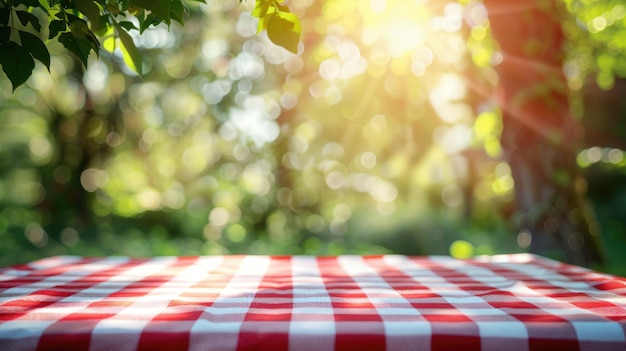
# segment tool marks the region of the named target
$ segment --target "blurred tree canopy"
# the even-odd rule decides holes
[[[0,80],[0,263],[4,265],[55,254],[105,255],[120,254],[136,256],[235,253],[308,254],[375,253],[452,254],[458,257],[530,250],[552,257],[588,265],[605,261],[599,268],[624,275],[624,261],[623,176],[626,163],[622,149],[625,107],[616,94],[625,75],[626,7],[619,1],[570,0],[556,3],[503,1],[372,1],[366,2],[294,0],[273,10],[262,10],[257,3],[226,0],[184,4],[188,15],[159,15],[158,4],[169,2],[119,1],[120,11],[136,5],[148,10],[124,17],[109,10],[110,1],[95,1],[118,37],[96,57],[91,40],[86,55],[73,55],[64,41],[48,41],[49,61],[31,47],[30,55],[39,61],[20,87],[10,75]],[[2,45],[35,35],[49,38],[52,22],[43,10],[32,10],[43,29],[20,17],[18,34],[1,35]],[[292,37],[279,39],[262,18],[280,10],[295,16],[286,29],[302,33],[294,49]],[[95,17],[78,8],[71,14],[94,30]],[[42,6],[26,1],[0,1],[0,9]],[[3,70],[11,55],[4,47],[1,51]],[[73,27],[66,24],[63,30],[72,35]]]
[[[134,41],[132,34],[141,34],[148,28],[161,24],[170,25],[173,20],[184,25],[184,17],[190,12],[189,3],[198,2],[205,4],[206,0],[124,0],[87,0],[83,1],[59,0],[1,0],[0,5],[0,53],[0,63],[4,72],[11,82],[14,90],[29,78],[37,60],[50,70],[50,53],[41,36],[47,34],[48,41],[55,39],[71,52],[87,67],[90,53],[100,54],[101,39],[107,52],[113,52],[118,46],[123,54],[124,62],[140,76],[143,72],[143,58]],[[266,30],[270,40],[292,52],[296,53],[301,31],[299,19],[277,0],[258,0],[251,14],[259,19],[258,32]]]

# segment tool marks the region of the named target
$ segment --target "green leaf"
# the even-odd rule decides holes
[[[113,2],[113,3],[117,2],[117,6],[118,4],[120,6],[122,11],[126,11],[128,8],[128,7],[132,5],[132,0],[120,0],[114,1],[116,0],[111,0],[110,3]]]
[[[257,34],[267,29],[268,21],[278,12],[279,14],[284,13],[290,14],[288,6],[280,5],[277,1],[271,0],[262,0],[257,2],[256,6],[252,13],[252,16],[260,18],[259,19],[257,30]]]
[[[14,6],[16,6],[20,4],[27,6],[34,7],[39,7],[40,5],[39,0],[14,0],[13,3]]]
[[[40,7],[45,10],[46,14],[51,8],[49,2],[46,0],[38,0],[39,4]]]
[[[298,18],[292,13],[280,11],[269,16],[267,23],[267,31],[269,39],[274,43],[282,47],[295,54],[297,54],[298,45],[301,33],[301,25]]]
[[[277,4],[270,0],[263,0],[261,1],[257,1],[256,5],[251,15],[254,17],[258,17],[259,19],[257,30],[257,34],[261,33],[262,31],[267,29],[267,23],[277,11]],[[286,12],[289,12],[289,9],[285,9]]]
[[[73,17],[74,18],[70,17],[70,21],[71,19],[70,25],[71,31],[74,36],[81,37],[85,36],[90,32],[87,22],[81,19]]]
[[[12,83],[13,91],[28,80],[31,75],[35,65],[34,61],[29,52],[17,43],[10,41],[0,45],[0,65],[2,65],[3,70],[11,82]]]
[[[137,48],[131,36],[116,22],[114,24],[118,33],[118,35],[122,44],[121,48],[124,54],[124,60],[127,65],[141,76],[142,74],[142,58],[141,54]]]
[[[152,25],[156,26],[162,22],[152,14],[149,14],[146,18],[146,19],[140,22],[140,34],[141,34]]]
[[[10,9],[8,8],[0,8],[0,24],[2,24],[8,27],[9,21]]]
[[[271,1],[265,0],[261,0],[256,2],[255,6],[251,13],[253,17],[261,18],[267,15],[271,5]]]
[[[184,8],[183,3],[179,0],[172,0],[170,7],[170,18],[182,24],[184,24],[183,13],[184,15]]]
[[[257,28],[257,34],[259,34],[265,30],[267,29],[267,25],[269,21],[269,19],[271,19],[273,15],[266,15],[264,16],[259,18],[259,20]]]
[[[38,18],[34,15],[28,12],[24,11],[16,11],[19,20],[23,26],[26,26],[28,23],[32,23],[31,24],[35,30],[40,31],[41,29],[41,25]]]
[[[129,4],[132,6],[136,6],[150,11],[153,14],[160,20],[165,23],[169,25],[170,23],[170,18],[171,0],[130,0]]]
[[[100,14],[100,9],[97,4],[90,0],[78,0],[74,2],[77,10],[79,11],[87,17],[91,23],[91,29],[95,29],[99,28]]]
[[[66,12],[65,15],[67,17],[67,21],[70,25],[74,25],[74,22],[79,21],[84,23],[86,28],[87,28],[87,22],[82,19],[79,17],[72,14]],[[63,19],[62,17],[61,19]]]
[[[257,34],[258,34],[267,29],[267,25],[269,21],[273,16],[276,12],[276,8],[272,7],[267,10],[265,14],[262,15],[259,19],[257,30]]]
[[[85,67],[87,67],[88,59],[89,54],[92,48],[92,43],[85,37],[77,37],[71,33],[67,32],[61,34],[58,39],[67,49],[78,57]]]
[[[51,39],[55,37],[60,33],[58,32],[62,32],[66,31],[67,26],[65,21],[59,20],[52,20],[49,25],[49,39]]]
[[[96,36],[92,33],[94,32],[89,31],[86,35],[85,38],[88,39],[91,44],[91,47],[94,52],[99,56],[100,43]]]
[[[110,25],[108,19],[110,16],[110,14],[107,14],[99,16],[98,26],[94,26],[92,22],[92,28],[91,26],[92,31],[100,36],[105,35],[108,30],[110,29]]]
[[[9,27],[0,27],[0,43],[5,43],[9,41],[10,40],[11,28]]]
[[[129,21],[122,21],[118,22],[118,24],[127,31],[134,30],[138,30],[138,29],[135,25],[135,24]]]
[[[30,52],[33,58],[37,59],[44,64],[50,72],[50,54],[47,48],[43,42],[39,37],[27,32],[23,31],[19,31],[20,40],[23,48]]]

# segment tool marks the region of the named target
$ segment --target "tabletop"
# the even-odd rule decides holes
[[[626,350],[626,279],[528,254],[482,256],[464,261],[445,256],[416,257],[393,255],[371,256],[269,256],[239,255],[147,258],[58,256],[0,269],[0,350],[317,350]]]

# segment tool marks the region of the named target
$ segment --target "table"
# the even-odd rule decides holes
[[[444,256],[415,257],[394,255],[318,257],[314,256],[257,256],[249,255],[151,258],[58,256],[0,269],[0,350],[317,350],[626,350],[626,279],[527,254],[513,254],[460,260]]]

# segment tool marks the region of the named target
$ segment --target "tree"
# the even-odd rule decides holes
[[[603,260],[598,246],[597,229],[591,228],[589,211],[582,195],[584,181],[581,177],[576,161],[576,156],[581,146],[581,130],[570,109],[567,82],[563,72],[565,38],[561,28],[565,9],[554,1],[538,1],[526,2],[486,0],[485,4],[489,12],[489,19],[494,38],[498,41],[504,60],[495,68],[501,78],[498,88],[498,99],[503,112],[502,144],[515,181],[516,199],[520,213],[519,220],[521,235],[531,235],[531,252],[552,256],[559,252],[564,252],[563,260],[586,266],[598,264]]]
[[[205,3],[206,0],[119,0],[0,0],[0,64],[13,85],[13,91],[29,78],[35,66],[34,60],[38,60],[50,69],[50,54],[42,36],[46,36],[48,40],[55,39],[75,55],[86,68],[90,52],[100,53],[101,47],[112,53],[118,47],[123,53],[125,63],[141,76],[142,72],[142,56],[133,40],[132,33],[143,33],[146,29],[163,23],[169,26],[174,21],[182,24],[192,2]],[[277,0],[258,0],[252,15],[259,18],[259,32],[267,30],[269,38],[275,43],[294,53],[297,51],[301,28],[298,18]]]

